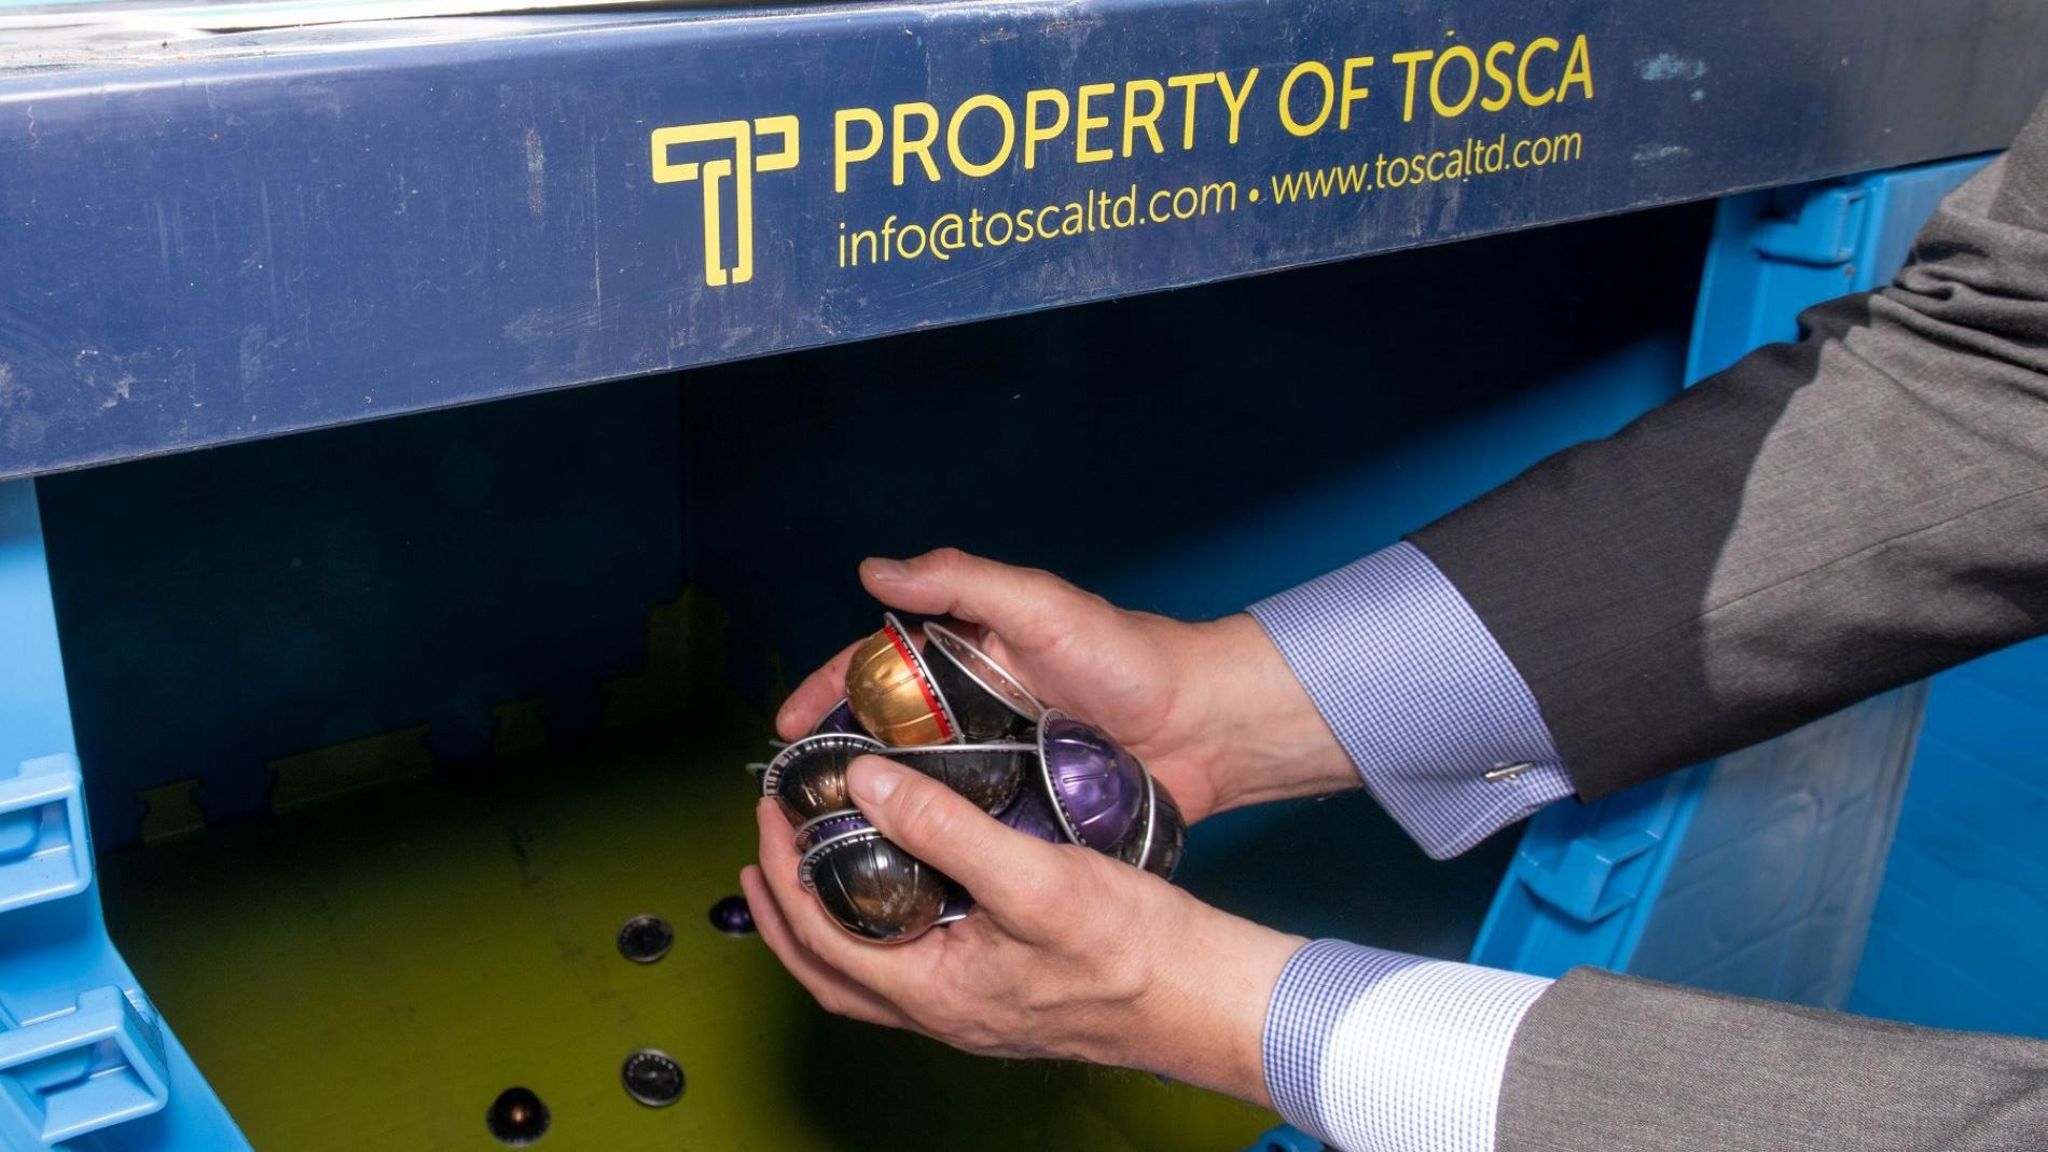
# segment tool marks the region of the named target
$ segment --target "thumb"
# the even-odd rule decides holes
[[[872,755],[858,758],[848,768],[848,788],[861,811],[885,837],[966,887],[980,902],[1003,906],[1022,885],[1019,879],[1036,873],[1032,856],[1057,852],[1051,845],[1007,827],[940,782],[880,756]]]
[[[1072,624],[1075,607],[1100,602],[1046,571],[1011,566],[951,548],[942,548],[904,561],[874,558],[862,562],[860,574],[863,585],[877,599],[894,608],[923,615],[949,616],[982,625],[1003,635],[1014,644],[1031,645],[1057,629],[1062,619]]]

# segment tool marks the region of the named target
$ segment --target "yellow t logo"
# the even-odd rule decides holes
[[[737,120],[657,128],[651,135],[652,175],[656,184],[698,180],[702,182],[705,276],[707,286],[718,287],[747,282],[753,275],[753,173],[795,169],[799,158],[799,125],[795,115],[762,117],[753,121]],[[730,269],[724,263],[721,186],[730,177],[736,206],[736,254]],[[674,146],[721,141],[731,146],[732,156],[701,161],[670,162],[669,153]],[[755,135],[780,138],[779,151],[755,154]]]

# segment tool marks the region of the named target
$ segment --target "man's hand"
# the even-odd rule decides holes
[[[886,837],[967,887],[978,906],[966,919],[898,947],[865,943],[842,931],[799,885],[790,825],[770,800],[758,805],[761,866],[746,868],[740,880],[764,941],[826,1010],[864,1021],[913,1030],[973,1053],[1017,1057],[1056,1057],[1144,1069],[1267,1105],[1261,1047],[1266,1008],[1284,965],[1302,942],[1212,909],[1148,873],[1079,847],[1048,844],[1005,827],[937,782],[879,757],[863,757],[850,768],[850,789],[861,810]]]
[[[1361,781],[1304,690],[1256,621],[1243,614],[1206,624],[1190,624],[1118,608],[1044,571],[1016,568],[947,548],[906,561],[871,559],[860,565],[861,583],[882,603],[909,613],[950,616],[981,628],[977,642],[1045,702],[1101,727],[1138,756],[1173,795],[1190,823],[1234,806],[1358,787]],[[777,728],[790,740],[807,733],[843,692],[850,646],[800,684],[778,713]]]

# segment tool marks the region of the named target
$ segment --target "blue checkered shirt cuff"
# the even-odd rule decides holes
[[[1266,1084],[1276,1108],[1288,1122],[1345,1152],[1494,1152],[1498,1102],[1510,1047],[1522,1017],[1552,981],[1522,974],[1416,957],[1330,940],[1304,945],[1287,964],[1270,1003],[1263,1041]]]
[[[1530,688],[1462,595],[1421,550],[1404,541],[1260,603],[1250,609],[1291,666],[1377,800],[1431,857],[1442,859],[1462,853],[1496,831],[1574,792]]]

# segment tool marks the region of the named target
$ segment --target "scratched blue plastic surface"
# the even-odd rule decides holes
[[[0,1150],[23,1152],[59,1147],[78,1152],[230,1152],[247,1146],[178,1041],[156,1014],[106,935],[93,876],[79,764],[75,756],[34,486],[26,480],[0,484],[0,726]]]
[[[0,409],[0,476],[31,474],[1117,296],[1941,157],[2002,145],[2048,82],[2048,10],[1992,0],[1865,0],[1850,17],[1835,0],[1719,0],[1715,4],[1272,0],[949,2],[564,15],[264,32],[187,40],[54,64],[0,43],[0,369],[13,378]],[[835,191],[834,112],[923,100],[950,110],[972,97],[1223,70],[1262,72],[1233,144],[1213,85],[1190,148],[1168,120],[1161,148],[1082,165],[1073,136],[1030,169],[1016,153],[986,179],[891,179],[887,160],[866,163]],[[1244,198],[1231,213],[842,268],[837,239],[882,226],[1233,180]],[[1417,46],[1442,51],[1588,35],[1596,95],[1438,120],[1425,99],[1406,123],[1396,54]],[[713,285],[703,243],[705,194],[729,204],[712,173],[657,183],[649,149],[655,128],[710,124],[756,135],[750,278]],[[1548,133],[1581,133],[1581,162],[1309,200],[1252,194],[1293,173]],[[1305,138],[1283,125],[1278,93],[1296,61],[1341,62],[1375,56],[1368,99]],[[964,129],[977,157],[1000,142],[993,115]],[[719,252],[737,266],[737,208],[725,208]],[[674,148],[676,165],[714,162],[715,142]],[[1526,269],[1526,292],[1548,291],[1546,270]]]

